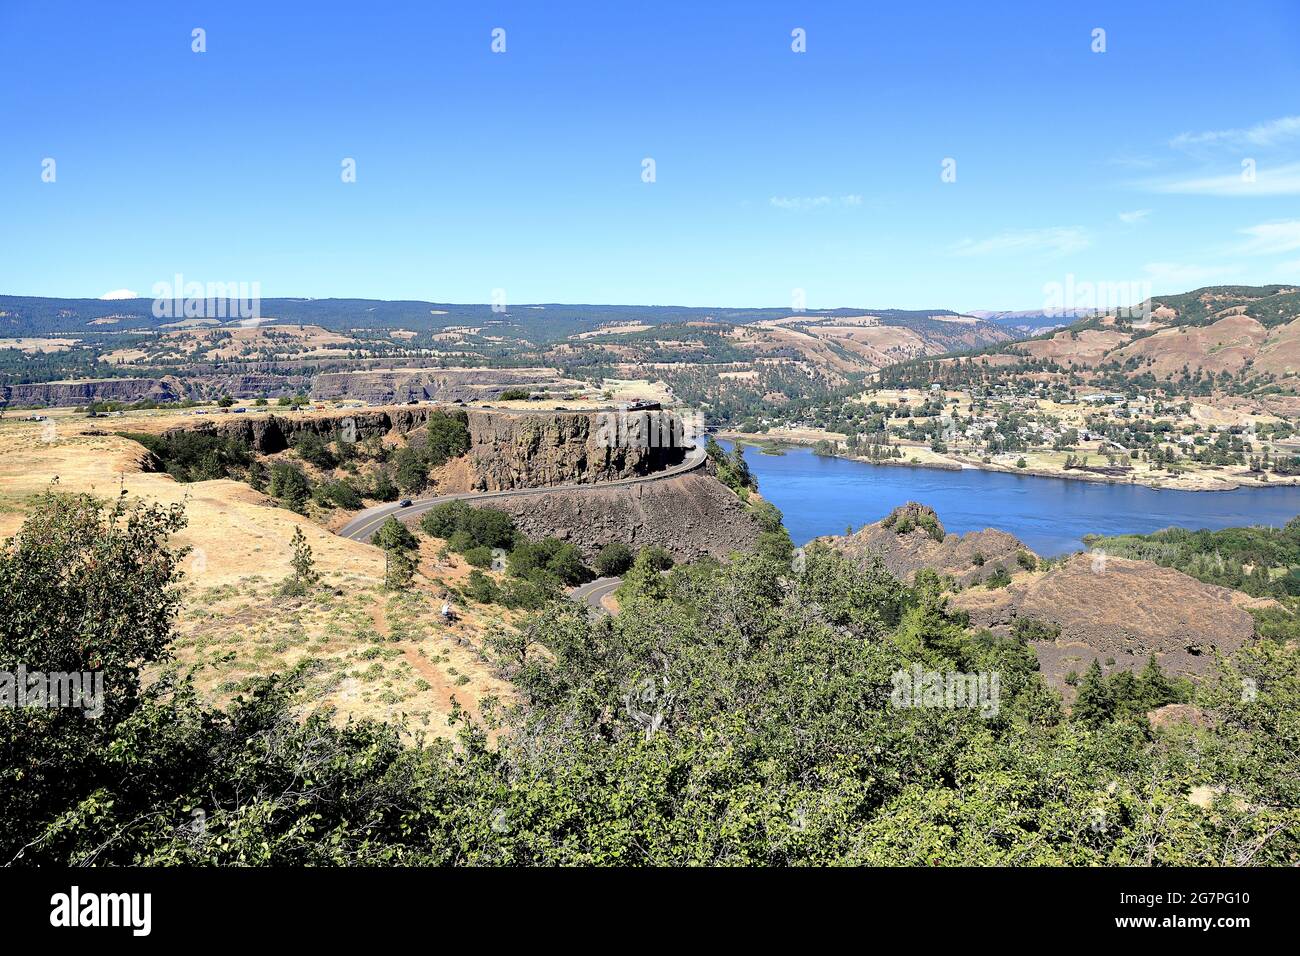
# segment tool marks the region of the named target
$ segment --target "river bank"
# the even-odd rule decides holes
[[[1065,453],[1034,451],[1005,456],[1006,461],[989,461],[962,455],[936,453],[926,445],[896,445],[903,450],[904,458],[875,460],[842,452],[824,456],[870,465],[935,469],[945,471],[972,470],[1082,482],[1193,492],[1219,492],[1259,488],[1300,486],[1300,476],[1272,476],[1266,481],[1257,480],[1243,467],[1235,468],[1207,466],[1203,469],[1173,474],[1129,468],[1118,474],[1076,468],[1068,470],[1061,467]],[[813,448],[820,440],[833,440],[831,435],[816,437],[810,435],[769,437],[731,431],[717,431],[715,438],[764,449],[798,448]],[[1026,468],[1017,467],[1015,462],[1021,458],[1026,459]]]

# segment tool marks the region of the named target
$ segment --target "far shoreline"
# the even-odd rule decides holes
[[[824,456],[875,466],[925,468],[942,471],[976,470],[1023,476],[1123,486],[1140,486],[1160,491],[1201,492],[1226,492],[1255,488],[1261,489],[1294,487],[1300,485],[1300,476],[1278,477],[1265,482],[1246,482],[1233,479],[1224,479],[1213,485],[1182,486],[1132,478],[1125,479],[1090,473],[1053,472],[1032,468],[1018,468],[964,459],[960,461],[934,461],[903,459],[874,460],[863,457],[836,453]],[[719,430],[710,434],[717,438],[760,449],[813,448],[820,439],[792,437],[769,437],[727,430]]]

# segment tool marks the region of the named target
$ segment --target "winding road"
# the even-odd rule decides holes
[[[622,577],[601,577],[596,579],[571,590],[568,596],[573,600],[579,602],[585,602],[592,611],[602,614],[605,610],[602,602],[605,597],[613,593],[622,583]]]
[[[456,500],[486,500],[496,498],[542,495],[562,491],[590,492],[616,487],[646,483],[668,479],[701,468],[707,455],[703,444],[689,448],[684,461],[661,471],[645,476],[589,483],[576,483],[539,487],[486,492],[457,493],[413,500],[407,507],[392,503],[372,507],[361,512],[336,533],[340,536],[354,540],[366,542],[391,515],[406,519],[426,512],[440,504]]]
[[[424,513],[442,503],[458,500],[482,500],[505,497],[541,495],[559,491],[597,491],[613,487],[639,484],[663,480],[693,471],[703,466],[706,458],[705,445],[699,444],[688,449],[684,462],[650,475],[592,483],[575,483],[534,488],[510,489],[501,491],[457,493],[413,500],[410,505],[403,507],[399,504],[384,504],[364,510],[337,532],[340,536],[367,543],[370,538],[388,518],[394,516],[404,519]],[[622,583],[621,578],[603,576],[569,591],[570,599],[586,603],[593,612],[600,613],[604,611],[602,600]]]

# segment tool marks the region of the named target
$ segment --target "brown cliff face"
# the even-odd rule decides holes
[[[752,551],[756,546],[760,531],[758,524],[733,491],[699,470],[664,480],[580,491],[557,491],[551,494],[514,498],[506,496],[487,500],[484,505],[510,513],[521,531],[533,538],[555,536],[577,545],[589,561],[607,543],[619,540],[635,550],[647,546],[663,547],[681,563],[707,555],[723,560],[734,551]]]
[[[472,410],[468,412],[471,447],[469,455],[474,484],[469,490],[487,491],[605,481],[648,475],[682,462],[686,449],[659,444],[610,441],[597,414],[581,412],[521,415]],[[660,424],[669,420],[671,412],[639,412],[636,417],[649,425],[656,435],[663,433]]]
[[[395,369],[354,372],[327,372],[317,375],[312,384],[312,397],[321,400],[351,399],[377,403],[387,403],[413,400],[452,401],[469,401],[496,398],[508,387],[539,387],[554,386],[558,380],[553,370],[547,369]]]
[[[858,560],[874,553],[880,557],[890,572],[900,579],[910,583],[921,568],[929,568],[965,587],[983,580],[1001,569],[1012,575],[1018,570],[1021,552],[1033,555],[1024,544],[1008,533],[992,529],[958,535],[946,533],[934,510],[913,501],[896,509],[882,521],[871,524],[849,536],[831,536],[817,539]]]
[[[615,480],[652,474],[683,461],[686,449],[657,442],[608,442],[598,413],[584,412],[516,414],[502,411],[470,409],[466,411],[471,447],[468,455],[444,476],[438,474],[440,492],[499,490]],[[313,433],[327,440],[346,435],[354,441],[403,435],[415,444],[423,440],[423,431],[436,407],[426,405],[330,414],[219,414],[166,431],[191,430],[235,439],[261,454],[275,454],[291,446],[300,433]],[[674,435],[664,427],[673,413],[653,410],[630,416],[643,424],[644,434]]]
[[[180,401],[186,397],[186,386],[180,379],[167,376],[162,378],[122,378],[21,384],[0,386],[0,402],[12,405],[31,405],[53,407],[77,406],[106,401],[133,403],[145,400],[164,402]]]

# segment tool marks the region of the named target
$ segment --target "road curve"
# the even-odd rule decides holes
[[[569,597],[576,602],[585,602],[591,611],[598,614],[606,612],[602,602],[604,597],[614,592],[622,583],[622,577],[601,577],[575,588],[569,592]]]
[[[403,519],[421,514],[442,503],[457,500],[472,500],[477,501],[495,498],[540,495],[561,491],[572,492],[597,491],[614,487],[639,484],[663,480],[698,469],[704,464],[706,453],[703,443],[687,449],[686,458],[682,463],[649,475],[591,483],[578,483],[499,491],[458,493],[414,500],[410,506],[403,508],[398,504],[392,503],[372,507],[361,512],[336,533],[340,536],[354,540],[366,542],[390,516],[397,516]]]

